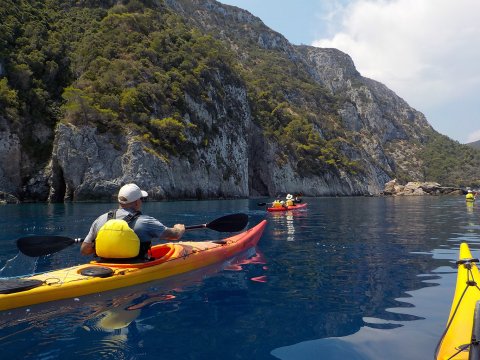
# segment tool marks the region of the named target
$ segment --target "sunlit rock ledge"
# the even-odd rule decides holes
[[[397,179],[393,179],[385,184],[383,195],[402,196],[410,196],[433,195],[464,195],[464,190],[460,188],[450,187],[445,187],[435,182],[408,182],[405,186],[398,183]]]
[[[0,205],[11,204],[17,204],[21,202],[14,196],[8,193],[0,191]]]

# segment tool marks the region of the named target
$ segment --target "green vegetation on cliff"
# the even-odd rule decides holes
[[[186,26],[182,19],[154,1],[88,1],[34,0],[18,2],[3,0],[0,35],[1,54],[6,76],[0,80],[0,101],[2,114],[22,136],[23,145],[30,150],[32,156],[48,156],[52,140],[43,142],[36,138],[33,123],[52,129],[58,121],[66,121],[78,125],[94,124],[100,132],[136,130],[160,152],[187,156],[194,146],[188,143],[187,131],[203,131],[195,126],[195,117],[189,113],[192,123],[186,124],[183,117],[186,112],[185,92],[196,101],[208,105],[213,102],[211,95],[222,96],[222,85],[217,81],[219,73],[229,83],[241,83],[247,87],[255,121],[271,137],[280,144],[279,162],[287,156],[297,161],[299,169],[315,173],[340,167],[348,171],[355,171],[354,164],[344,157],[337,148],[338,137],[334,130],[334,112],[327,108],[335,101],[328,98],[324,90],[280,56],[259,52],[246,67],[237,63],[228,47],[212,37]],[[293,95],[299,97],[309,93],[309,100],[324,109],[323,113],[311,114],[306,107],[292,105],[285,100]],[[321,139],[314,126],[333,130]]]
[[[189,25],[165,6],[162,1],[146,0],[0,0],[0,116],[8,121],[10,128],[20,135],[23,147],[40,164],[45,163],[51,153],[54,126],[60,121],[94,126],[101,132],[123,133],[132,130],[148,143],[155,153],[167,159],[170,155],[190,157],[195,148],[190,135],[198,136],[206,145],[215,127],[208,128],[187,106],[188,99],[201,104],[212,114],[216,113],[215,104],[222,103],[225,83],[245,86],[254,121],[268,138],[277,143],[279,148],[277,161],[280,165],[288,160],[296,165],[300,174],[321,175],[326,172],[339,171],[355,174],[363,172],[361,163],[348,158],[345,149],[355,148],[354,140],[343,127],[338,111],[342,100],[332,95],[281,50],[261,48],[250,40],[238,40],[244,48],[244,58],[239,59],[228,44]],[[446,138],[433,134],[424,146],[425,180],[433,180],[445,184],[467,184],[479,179],[478,152],[470,151]],[[230,118],[234,110],[226,109]]]
[[[62,120],[78,125],[94,125],[101,131],[125,131],[133,128],[156,146],[176,154],[187,148],[178,145],[187,140],[182,132],[193,127],[183,123],[182,116],[185,110],[184,93],[203,101],[208,100],[208,90],[216,85],[214,80],[216,72],[225,71],[235,82],[240,80],[228,69],[233,66],[230,55],[219,42],[185,26],[181,19],[153,1],[103,1],[20,1],[2,0],[0,42],[2,51],[0,61],[5,70],[0,76],[0,112],[22,137],[23,145],[36,156],[41,145],[51,147],[51,140],[44,145],[35,138],[33,123],[53,129],[56,123]],[[217,93],[221,93],[221,88],[217,85]]]
[[[480,187],[480,178],[479,174],[480,164],[480,150],[475,149],[458,143],[445,136],[435,133],[429,135],[429,139],[422,154],[422,159],[425,163],[425,181],[435,181],[446,186],[469,186],[477,188]]]

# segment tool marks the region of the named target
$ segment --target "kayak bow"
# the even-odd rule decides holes
[[[184,241],[157,245],[152,247],[153,261],[134,263],[113,263],[93,261],[88,264],[80,265],[35,275],[19,279],[0,279],[0,310],[4,310],[56,300],[69,298],[126,287],[151,281],[165,278],[194,270],[226,260],[250,248],[256,246],[266,226],[266,219],[255,226],[243,232],[219,241]]]
[[[480,331],[480,290],[478,282],[480,279],[478,268],[476,264],[479,260],[473,258],[467,243],[462,243],[460,249],[459,260],[457,261],[458,271],[454,296],[446,328],[437,348],[436,355],[436,360],[441,360],[452,359],[456,360],[479,359],[478,353],[479,349]]]

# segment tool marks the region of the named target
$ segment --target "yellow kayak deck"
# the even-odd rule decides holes
[[[474,323],[476,302],[480,300],[480,277],[477,265],[478,259],[473,259],[469,248],[466,243],[462,243],[460,247],[459,260],[457,261],[458,271],[454,296],[445,332],[443,337],[439,345],[436,360],[443,360],[449,359],[460,360],[468,360],[472,342],[472,334]],[[479,345],[474,345],[478,348]]]

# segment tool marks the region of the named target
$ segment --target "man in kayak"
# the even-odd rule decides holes
[[[291,194],[287,194],[286,199],[286,206],[293,206],[295,205],[293,200],[293,196]]]
[[[147,192],[141,189],[135,184],[131,183],[123,186],[118,193],[118,198],[119,208],[99,216],[93,223],[81,246],[81,254],[86,255],[95,254],[101,258],[116,259],[135,258],[146,259],[153,239],[179,240],[183,235],[185,231],[185,224],[176,224],[171,228],[165,226],[158,220],[150,216],[141,214],[142,199],[148,196]]]
[[[302,194],[295,194],[294,201],[295,204],[301,203],[302,201],[302,199],[300,198]]]
[[[272,206],[273,208],[277,208],[282,207],[281,202],[279,199],[277,199],[273,201]]]
[[[472,192],[473,191],[469,189],[467,192],[466,197],[466,201],[470,201],[471,202],[475,201],[476,197],[477,194]]]

